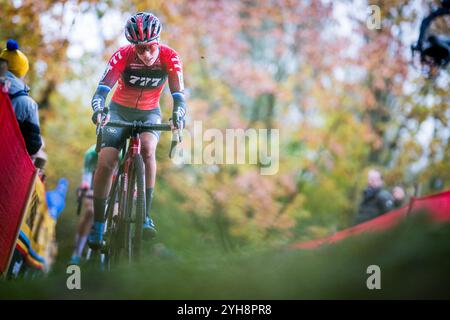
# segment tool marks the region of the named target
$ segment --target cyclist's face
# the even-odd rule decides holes
[[[159,44],[157,43],[154,43],[150,44],[141,44],[135,45],[136,52],[139,58],[145,65],[150,66],[155,62],[158,57],[159,53]]]

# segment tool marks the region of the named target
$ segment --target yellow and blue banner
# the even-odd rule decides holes
[[[21,257],[28,267],[36,270],[48,271],[54,259],[55,251],[55,229],[56,221],[50,215],[46,200],[45,186],[41,180],[37,179],[35,183],[34,193],[33,191],[29,209],[26,213],[22,224],[16,245],[16,249],[20,254]],[[12,261],[11,265],[12,269],[17,261]]]

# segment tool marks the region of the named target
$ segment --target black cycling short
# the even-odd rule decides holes
[[[117,120],[129,122],[137,121],[141,121],[147,124],[161,124],[161,112],[159,107],[151,110],[142,110],[125,107],[112,101],[109,107],[110,120]],[[130,134],[131,129],[127,128],[110,127],[106,125],[103,129],[102,136],[102,141],[101,148],[108,147],[113,147],[120,150],[123,146]],[[150,130],[144,130],[141,132],[149,132],[155,135],[159,141],[160,131]]]

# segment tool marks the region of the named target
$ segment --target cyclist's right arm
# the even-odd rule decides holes
[[[119,78],[121,74],[124,70],[126,65],[127,56],[129,52],[129,46],[125,46],[118,49],[112,56],[109,61],[106,69],[100,81],[96,91],[92,99],[91,105],[94,113],[92,117],[93,122],[96,123],[99,114],[108,114],[108,108],[104,106],[108,94],[111,90]]]

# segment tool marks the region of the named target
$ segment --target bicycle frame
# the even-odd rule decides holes
[[[140,154],[141,150],[141,143],[139,135],[139,133],[134,130],[133,129],[131,136],[124,160],[123,166],[124,186],[124,194],[127,194],[128,190],[128,184],[129,170],[134,157],[139,154]]]

